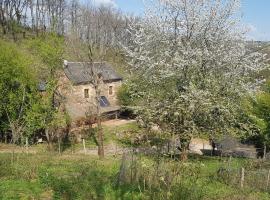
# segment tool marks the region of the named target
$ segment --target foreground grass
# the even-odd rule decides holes
[[[159,164],[160,170],[158,174],[157,173],[155,162],[153,158],[141,157],[136,167],[137,178],[131,181],[127,172],[126,175],[127,181],[119,182],[119,169],[122,161],[120,157],[108,157],[101,161],[96,156],[72,155],[61,155],[44,153],[34,154],[18,154],[4,153],[0,155],[0,199],[104,199],[193,199],[251,199],[270,199],[269,193],[257,191],[250,188],[240,190],[236,187],[225,183],[216,178],[216,173],[219,167],[227,164],[226,159],[222,160],[218,158],[204,157],[191,157],[189,163],[180,164],[179,162],[168,160]],[[171,184],[169,189],[165,183],[168,178],[170,172],[175,170],[183,173],[179,175],[179,180]],[[245,166],[249,165],[249,161],[242,159],[233,159],[230,165],[233,167]],[[141,178],[146,179],[150,179],[143,182]],[[131,168],[127,169],[128,173]]]
[[[55,199],[71,200],[76,199],[88,200],[95,199],[101,200],[132,199],[134,200],[139,199],[146,200],[154,199],[161,200],[165,199],[186,200],[197,200],[201,199],[206,200],[216,199],[223,200],[245,200],[270,199],[268,188],[261,189],[255,186],[251,188],[248,184],[244,189],[240,189],[239,184],[238,170],[243,167],[248,170],[256,170],[259,168],[269,169],[269,163],[257,163],[251,160],[245,159],[232,159],[215,157],[199,156],[190,156],[189,161],[185,163],[181,163],[170,158],[157,156],[129,155],[123,160],[122,156],[108,155],[104,160],[99,160],[97,156],[91,154],[85,155],[78,153],[82,149],[82,144],[76,144],[74,148],[76,154],[72,154],[71,150],[72,146],[67,146],[60,156],[57,152],[52,153],[46,152],[46,144],[33,146],[29,149],[28,153],[22,148],[10,145],[1,145],[4,153],[0,153],[0,199],[6,200],[11,199],[42,199],[46,200]],[[113,143],[123,147],[129,146],[125,139],[125,132],[135,132],[140,130],[135,123],[129,123],[120,126],[104,127],[105,145],[109,146]],[[86,139],[86,148],[97,147],[92,137]],[[222,177],[218,176],[218,172],[221,168],[230,169],[228,176]],[[258,183],[258,177],[254,177],[254,185]],[[122,135],[123,140],[119,140],[119,135]],[[264,182],[265,177],[261,178]]]
[[[118,169],[118,158],[111,158],[100,161],[96,156],[73,156],[63,155],[63,156],[39,154],[40,155],[28,154],[17,154],[13,155],[9,154],[0,154],[0,178],[1,182],[0,187],[0,199],[111,199],[105,195],[113,193],[113,181]]]

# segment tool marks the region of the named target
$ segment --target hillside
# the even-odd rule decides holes
[[[270,42],[258,41],[250,41],[247,46],[251,51],[258,52],[260,53],[265,54],[266,57],[265,58],[270,65]]]
[[[0,37],[0,41],[1,45],[9,45],[29,60],[31,66],[28,66],[36,73],[37,79],[45,81],[53,67],[56,70],[62,70],[63,60],[76,61],[84,61],[88,60],[88,56],[84,53],[87,52],[86,46],[82,44],[78,44],[76,48],[72,47],[64,37],[51,34],[47,34],[41,35],[37,37],[30,32],[24,32],[24,37],[20,37],[20,34],[15,42],[12,37],[6,36]],[[121,53],[117,50],[111,49],[107,49],[106,54],[102,57],[102,61],[109,62],[122,77],[127,77],[126,66],[124,59]],[[94,51],[93,60],[96,61],[101,61],[101,60]]]

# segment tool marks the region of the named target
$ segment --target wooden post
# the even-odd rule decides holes
[[[228,163],[228,168],[230,169],[231,168],[231,164],[232,156],[230,155]]]
[[[74,138],[72,134],[71,139],[71,153],[74,154]]]
[[[144,192],[146,188],[146,183],[145,176],[143,182],[144,188]]]
[[[173,134],[173,155],[170,157],[175,158],[176,150],[176,145],[175,138],[175,134]]]
[[[131,169],[131,173],[130,182],[132,186],[133,183],[133,175],[134,163],[133,165],[134,157],[134,148],[132,149],[131,162],[131,167],[130,165]]]
[[[269,169],[267,178],[266,191],[268,189],[270,178],[270,171]]]
[[[28,137],[26,137],[26,151],[28,155],[28,145],[29,147]]]
[[[168,140],[167,143],[167,152],[169,156],[170,153],[170,140]]]
[[[241,178],[240,185],[242,189],[244,186],[244,180],[245,172],[244,168],[241,168]]]
[[[82,139],[83,143],[84,154],[86,155],[86,148],[85,143],[85,139]]]
[[[264,143],[264,147],[263,160],[267,159],[266,158],[266,145]]]
[[[58,152],[60,156],[61,154],[61,142],[59,136],[58,138]]]

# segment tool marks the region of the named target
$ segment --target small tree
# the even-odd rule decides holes
[[[25,131],[26,126],[24,117],[27,111],[31,109],[31,105],[32,101],[36,94],[36,83],[34,70],[30,67],[32,62],[26,59],[25,55],[17,51],[15,47],[9,44],[4,42],[0,42],[0,112],[4,120],[0,122],[1,123],[1,127],[5,127],[5,131],[10,130],[12,134],[12,140],[15,144],[21,137]]]
[[[89,40],[85,41],[77,40],[75,35],[75,39],[70,37],[69,43],[72,47],[77,56],[80,60],[85,62],[81,62],[85,70],[85,74],[88,78],[89,82],[93,87],[95,93],[94,97],[94,101],[90,100],[88,109],[86,113],[86,117],[89,121],[91,117],[96,116],[97,124],[97,138],[98,150],[98,154],[101,159],[104,158],[104,142],[103,129],[101,124],[102,118],[101,108],[100,103],[101,99],[101,90],[103,83],[104,85],[102,74],[100,70],[104,62],[104,56],[105,58],[107,47],[102,48],[96,47],[93,42]],[[81,51],[82,48],[85,51]],[[98,62],[94,62],[95,59]]]
[[[270,147],[270,82],[268,81],[264,86],[260,92],[254,97],[256,98],[250,98],[248,103],[246,105],[246,110],[251,120],[255,125],[257,129],[257,134],[254,135],[256,139],[256,143],[262,147],[267,148],[265,147]]]
[[[62,138],[65,133],[69,123],[68,115],[63,111],[65,110],[61,110],[61,106],[57,107],[54,105],[55,97],[56,85],[55,81],[47,82],[46,94],[40,96],[32,106],[32,109],[28,112],[26,116],[27,128],[28,132],[44,131],[48,144],[50,151],[53,147],[53,142],[56,138],[60,144]]]
[[[56,98],[61,106],[61,102],[62,103],[61,99],[57,98],[57,92],[58,84],[57,80],[58,76],[58,70],[62,65],[62,61],[64,42],[63,38],[52,33],[53,34],[45,34],[41,37],[36,38],[28,43],[31,50],[45,65],[44,69],[40,69],[41,78],[46,80],[46,90],[44,94],[40,94],[37,98],[31,109],[27,114],[26,121],[27,119],[27,126],[28,132],[42,131],[43,129],[47,140],[49,149],[52,149],[53,141],[57,138],[60,145],[63,134],[65,134],[65,130],[68,125],[68,117],[62,107],[60,106],[56,107]]]

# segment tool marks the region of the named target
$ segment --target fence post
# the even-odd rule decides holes
[[[263,160],[267,159],[266,158],[266,145],[264,143],[264,149],[263,156]]]
[[[83,143],[84,153],[86,156],[86,148],[85,143],[85,139],[82,139]]]
[[[231,168],[231,164],[232,156],[230,155],[228,162],[228,168],[230,169]]]
[[[243,168],[241,168],[241,178],[240,185],[242,189],[244,187],[244,183],[245,169]]]
[[[26,137],[26,151],[28,155],[28,152],[29,148],[28,150],[29,144],[28,137]]]
[[[270,178],[270,169],[268,172],[267,180],[266,189],[268,189]]]

